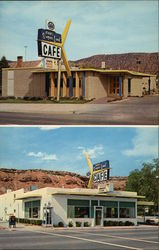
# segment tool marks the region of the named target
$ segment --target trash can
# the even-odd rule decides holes
[[[10,229],[12,225],[14,229],[16,226],[16,217],[12,215],[12,216],[9,217],[9,227]]]

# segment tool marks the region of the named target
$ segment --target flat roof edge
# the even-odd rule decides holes
[[[71,69],[71,72],[77,72],[75,71],[81,72],[83,71],[88,72],[90,71],[95,72],[108,74],[115,73],[128,74],[140,77],[155,77],[156,75],[149,74],[145,73],[132,71],[126,70],[106,70],[91,68],[80,68],[76,69]],[[33,70],[32,73],[37,73],[54,72],[58,72],[58,70],[56,69],[49,69],[39,68],[35,68],[38,70]],[[64,69],[62,69],[61,72],[66,72],[66,70]]]

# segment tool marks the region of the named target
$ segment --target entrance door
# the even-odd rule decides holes
[[[95,225],[98,226],[102,226],[103,222],[102,223],[103,219],[103,207],[95,207],[95,214],[94,212],[95,216]]]
[[[128,82],[128,96],[130,96],[131,92],[131,79],[129,77]]]
[[[110,91],[109,95],[112,96],[120,96],[120,86],[119,77],[114,77],[110,78]]]
[[[51,225],[52,223],[52,215],[51,211],[52,209],[51,208],[47,208],[46,215],[46,223],[47,225]]]
[[[53,208],[51,207],[44,207],[43,212],[44,223],[46,226],[50,226],[53,225]]]

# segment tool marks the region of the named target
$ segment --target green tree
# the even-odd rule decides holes
[[[5,56],[3,56],[0,61],[0,69],[4,68],[8,68],[9,67],[8,62]]]
[[[8,62],[5,56],[3,56],[0,61],[0,97],[2,94],[2,68],[8,68],[9,67]]]
[[[125,191],[134,191],[138,193],[138,195],[140,195],[145,196],[147,201],[153,201],[155,204],[156,210],[158,206],[159,190],[159,159],[155,159],[151,162],[153,163],[143,163],[142,166],[141,170],[135,169],[134,171],[130,172],[130,175],[128,176],[128,180],[125,187]]]

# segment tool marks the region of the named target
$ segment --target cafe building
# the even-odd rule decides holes
[[[67,98],[83,98],[89,100],[93,99],[97,99],[105,97],[115,97],[125,98],[129,96],[141,97],[146,94],[149,94],[156,91],[156,76],[148,74],[126,70],[116,70],[106,69],[102,67],[100,68],[89,68],[71,67],[71,77],[68,78],[64,65],[62,65],[61,75],[60,92],[60,96]],[[9,68],[4,68],[2,71],[2,96],[7,97],[7,96],[22,97],[40,97],[44,98],[48,97],[57,98],[57,90],[58,72],[56,60],[51,70],[43,67],[43,63],[41,60],[37,61],[33,61],[23,62],[22,57],[18,57],[17,62],[11,63]]]
[[[24,218],[32,220],[42,220],[44,225],[52,226],[57,225],[61,222],[66,226],[71,222],[75,227],[77,222],[80,222],[82,227],[86,222],[91,226],[103,226],[105,221],[121,221],[123,222],[128,221],[133,222],[136,226],[137,222],[137,203],[138,199],[145,198],[142,196],[138,196],[136,192],[115,191],[111,191],[103,189],[97,188],[99,189],[76,188],[71,189],[65,188],[59,188],[45,187],[45,188],[25,190],[26,189],[22,189],[15,191],[7,190],[7,193],[0,195],[0,220],[5,221],[9,219],[9,215],[13,214],[18,218]]]

